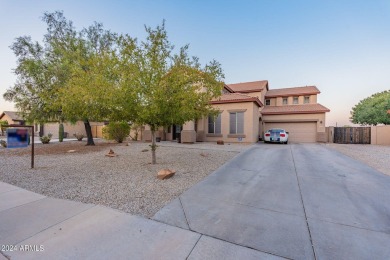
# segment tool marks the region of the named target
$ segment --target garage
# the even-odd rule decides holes
[[[278,128],[285,129],[288,133],[289,131],[289,142],[296,143],[312,143],[316,142],[317,124],[316,122],[269,122],[265,124],[264,130],[266,131],[272,128]]]

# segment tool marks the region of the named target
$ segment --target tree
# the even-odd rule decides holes
[[[97,99],[95,94],[101,97],[101,89],[107,87],[106,81],[106,60],[105,51],[111,51],[116,39],[116,35],[104,30],[102,25],[97,23],[79,32],[73,27],[73,23],[65,18],[62,12],[44,13],[43,20],[47,25],[47,32],[44,36],[43,45],[37,42],[32,42],[31,37],[19,37],[11,47],[18,59],[18,63],[15,72],[18,78],[14,86],[8,89],[4,95],[5,100],[14,102],[18,110],[27,121],[43,123],[49,121],[66,121],[75,122],[83,119],[88,139],[87,145],[94,145],[91,128],[89,120],[100,120],[108,113],[104,113],[108,98],[101,102]]]
[[[371,96],[362,100],[356,105],[352,108],[351,115],[350,119],[352,123],[364,125],[390,124],[390,116],[387,112],[390,108],[390,91],[388,90],[378,93],[374,94]]]
[[[65,84],[64,88],[59,89],[59,93],[58,106],[61,107],[62,115],[72,122],[82,119],[85,125],[88,140],[86,145],[94,145],[91,130],[90,121],[101,121],[109,119],[118,111],[116,104],[118,92],[117,84],[118,80],[116,69],[117,59],[115,45],[117,35],[108,31],[104,30],[102,24],[97,23],[81,31],[77,37],[72,40],[74,44],[72,50],[66,49],[60,44],[54,44],[56,51],[61,52],[65,63],[69,65],[70,71],[69,78]]]
[[[6,120],[0,120],[0,129],[2,133],[2,135],[4,135],[4,131],[6,128],[7,125],[8,127],[8,121]]]
[[[45,13],[43,19],[47,25],[47,32],[44,36],[42,44],[38,42],[33,42],[29,36],[18,37],[11,47],[17,58],[17,66],[14,72],[17,77],[17,82],[3,94],[4,100],[13,101],[17,109],[23,118],[28,122],[33,122],[44,123],[48,121],[60,121],[61,117],[61,109],[55,106],[58,98],[58,89],[63,88],[65,83],[69,77],[67,66],[63,63],[60,53],[54,51],[53,46],[53,42],[61,42],[65,46],[69,39],[76,35],[72,23],[66,20],[60,12],[54,13]]]
[[[214,60],[202,68],[197,57],[189,58],[187,45],[181,48],[178,54],[173,54],[174,46],[169,42],[165,26],[165,22],[155,28],[145,27],[147,34],[147,38],[139,44],[133,39],[128,36],[120,37],[119,47],[121,51],[121,64],[131,76],[121,87],[124,101],[124,108],[130,106],[135,113],[126,120],[150,126],[152,135],[152,164],[156,163],[156,147],[155,133],[158,128],[174,124],[181,125],[189,121],[194,120],[215,112],[210,104],[210,100],[221,95],[223,86],[223,74],[220,64]]]

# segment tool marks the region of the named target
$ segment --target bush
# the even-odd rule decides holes
[[[40,142],[41,140],[42,144],[48,144],[50,142],[52,135],[50,132],[47,136],[44,136],[40,137]]]
[[[84,136],[83,134],[75,133],[74,136],[78,141],[83,141],[81,140],[85,137]]]
[[[103,128],[103,136],[105,139],[118,141],[118,143],[122,143],[125,138],[130,135],[130,127],[128,123],[126,122],[110,122],[108,125]]]
[[[7,147],[7,142],[4,140],[0,140],[0,145],[5,148]]]

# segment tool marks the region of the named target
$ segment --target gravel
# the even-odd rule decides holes
[[[227,161],[249,146],[236,144],[220,146],[213,143],[205,143],[189,145],[185,145],[169,142],[160,142],[157,151],[157,164],[152,166],[150,148],[148,143],[134,142],[128,145],[109,143],[100,141],[96,147],[86,148],[83,143],[77,142],[57,143],[45,145],[36,145],[37,155],[35,159],[35,168],[30,170],[30,157],[28,148],[22,149],[0,149],[0,180],[37,193],[52,197],[108,206],[126,212],[147,217],[151,217],[160,209],[190,187],[204,178]],[[156,179],[157,171],[165,168],[177,170],[172,178],[165,180]],[[118,155],[114,157],[105,157],[110,148]],[[77,150],[73,153],[68,153],[67,150]],[[148,152],[141,152],[147,148]]]
[[[352,144],[338,144],[330,143],[326,145],[350,157],[363,162],[368,165],[385,174],[390,176],[390,146],[374,145]]]

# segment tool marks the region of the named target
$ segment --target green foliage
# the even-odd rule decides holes
[[[105,139],[118,141],[116,142],[121,143],[126,139],[125,138],[129,136],[130,132],[130,127],[128,123],[126,122],[110,122],[108,125],[103,128],[103,136]]]
[[[203,67],[197,57],[190,57],[187,44],[174,53],[174,46],[168,39],[165,22],[155,28],[145,27],[147,35],[146,39],[140,42],[128,35],[119,35],[103,29],[102,24],[96,23],[80,31],[76,31],[72,22],[66,19],[62,12],[44,13],[43,20],[47,25],[47,30],[42,43],[33,42],[30,37],[19,37],[11,47],[17,58],[17,66],[15,70],[18,81],[4,95],[5,99],[14,102],[17,108],[27,120],[41,123],[50,120],[67,121],[74,122],[78,120],[88,121],[129,121],[142,125],[150,125],[152,132],[152,162],[155,163],[155,132],[158,128],[174,124],[181,125],[188,121],[194,120],[216,112],[210,104],[210,100],[221,95],[224,84],[221,66],[217,61],[212,61]],[[93,141],[91,133],[85,123],[88,139]]]
[[[4,132],[6,128],[4,127],[7,126],[8,126],[8,121],[4,120],[0,120],[0,129],[2,133],[3,136],[4,134]]]
[[[362,100],[356,105],[352,108],[351,115],[351,122],[358,124],[365,125],[390,124],[390,116],[387,112],[390,108],[390,90],[377,93],[371,96]]]
[[[194,120],[215,112],[210,104],[210,100],[219,96],[224,85],[223,80],[224,76],[220,64],[214,60],[202,68],[197,57],[190,58],[188,52],[188,45],[181,48],[177,54],[173,53],[174,48],[168,39],[164,21],[161,26],[154,28],[146,27],[147,36],[146,40],[140,43],[128,36],[121,36],[118,43],[120,52],[119,72],[122,79],[118,95],[123,102],[124,111],[120,114],[125,119],[143,125],[150,125],[152,133],[152,164],[156,163],[156,157],[155,132],[158,128],[174,124],[181,125],[188,121]]]
[[[138,140],[139,135],[142,130],[142,126],[138,124],[134,123],[133,125],[132,123],[130,130],[133,131],[133,135],[130,135],[131,140],[136,141]]]
[[[73,135],[78,141],[83,141],[81,140],[85,137],[84,134],[80,133],[76,133]]]
[[[52,136],[53,135],[49,133],[47,136],[44,136],[40,137],[40,142],[41,140],[42,144],[48,144],[51,140]]]
[[[75,32],[72,23],[64,18],[61,12],[45,13],[42,19],[47,25],[47,33],[44,37],[42,43],[32,41],[31,37],[27,36],[18,37],[11,46],[11,48],[17,58],[17,65],[14,72],[17,77],[16,83],[3,94],[4,99],[13,102],[23,118],[30,122],[37,122],[42,123],[51,120],[57,120],[61,114],[61,109],[58,105],[59,89],[64,87],[65,83],[69,78],[69,69],[64,62],[62,53],[55,50],[54,46],[61,44],[67,47],[71,45],[70,39],[75,36]]]
[[[59,142],[63,142],[64,134],[64,127],[63,123],[60,123],[59,126]]]

